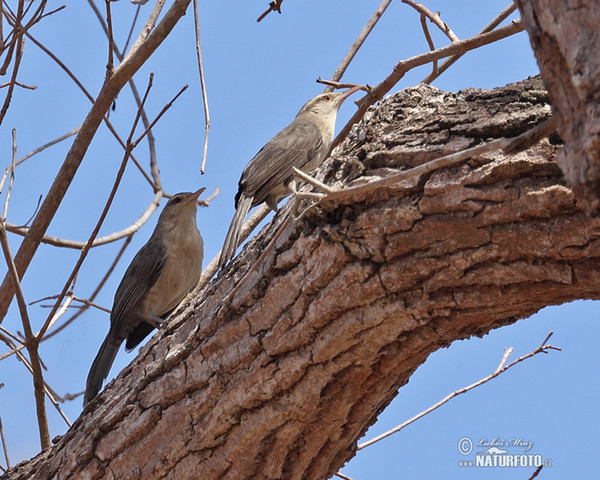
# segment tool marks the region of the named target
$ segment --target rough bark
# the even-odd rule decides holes
[[[558,154],[557,161],[580,203],[590,212],[600,210],[600,88],[600,58],[598,54],[600,48],[600,2],[593,0],[516,0],[524,21],[546,86],[551,96],[552,104],[560,124],[559,131],[566,144],[564,149]]]
[[[528,316],[544,306],[576,299],[600,297],[600,220],[588,216],[579,208],[554,159],[559,146],[545,140],[512,157],[496,152],[337,204],[328,204],[286,227],[272,250],[266,248],[290,206],[286,206],[221,275],[174,320],[170,328],[159,333],[50,449],[6,474],[5,479],[55,478],[182,479],[326,479],[353,456],[356,442],[429,354],[455,340],[481,334]],[[530,80],[491,91],[466,90],[453,94],[422,85],[388,97],[367,116],[324,167],[322,177],[336,187],[367,180],[496,138],[515,136],[550,115],[548,97],[539,78]],[[269,251],[254,273],[240,283],[245,272],[265,250]],[[240,286],[227,303],[223,301],[236,285]]]

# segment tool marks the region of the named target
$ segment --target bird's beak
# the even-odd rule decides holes
[[[185,204],[196,202],[201,194],[205,191],[206,187],[202,187],[191,195],[190,197],[186,199]]]
[[[355,86],[341,93],[341,94],[338,98],[338,105],[341,105],[347,97],[348,97],[362,88],[361,86]]]

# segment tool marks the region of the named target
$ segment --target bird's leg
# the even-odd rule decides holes
[[[158,317],[154,315],[150,315],[144,319],[147,323],[158,329],[165,327],[168,323],[167,318],[164,318]]]

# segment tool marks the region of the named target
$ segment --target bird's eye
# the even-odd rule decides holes
[[[172,197],[172,200],[171,200],[173,204],[176,204],[181,202],[182,200],[182,198],[178,196],[174,197]]]
[[[328,101],[332,98],[328,95],[325,95],[323,98],[324,100]]]

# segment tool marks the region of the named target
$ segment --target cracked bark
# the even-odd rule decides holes
[[[573,189],[579,202],[591,213],[600,210],[600,94],[600,61],[598,54],[600,47],[600,3],[594,0],[517,0],[541,73],[551,97],[553,108],[560,122],[559,132],[566,143],[565,147],[558,155],[557,160],[566,178]]]
[[[346,199],[337,205],[326,204],[299,222],[291,222],[261,264],[240,286],[228,305],[222,301],[266,248],[289,205],[247,245],[235,261],[171,323],[170,328],[157,334],[52,448],[11,470],[2,478],[237,479],[327,479],[353,455],[356,442],[429,354],[457,339],[478,335],[528,316],[545,306],[583,298],[600,297],[600,221],[583,213],[555,161],[561,139],[551,137],[512,157],[497,151],[364,196]],[[337,187],[371,179],[497,138],[514,136],[547,118],[550,113],[547,92],[536,78],[489,91],[471,89],[449,94],[424,85],[392,95],[371,111],[322,169],[320,178]]]

